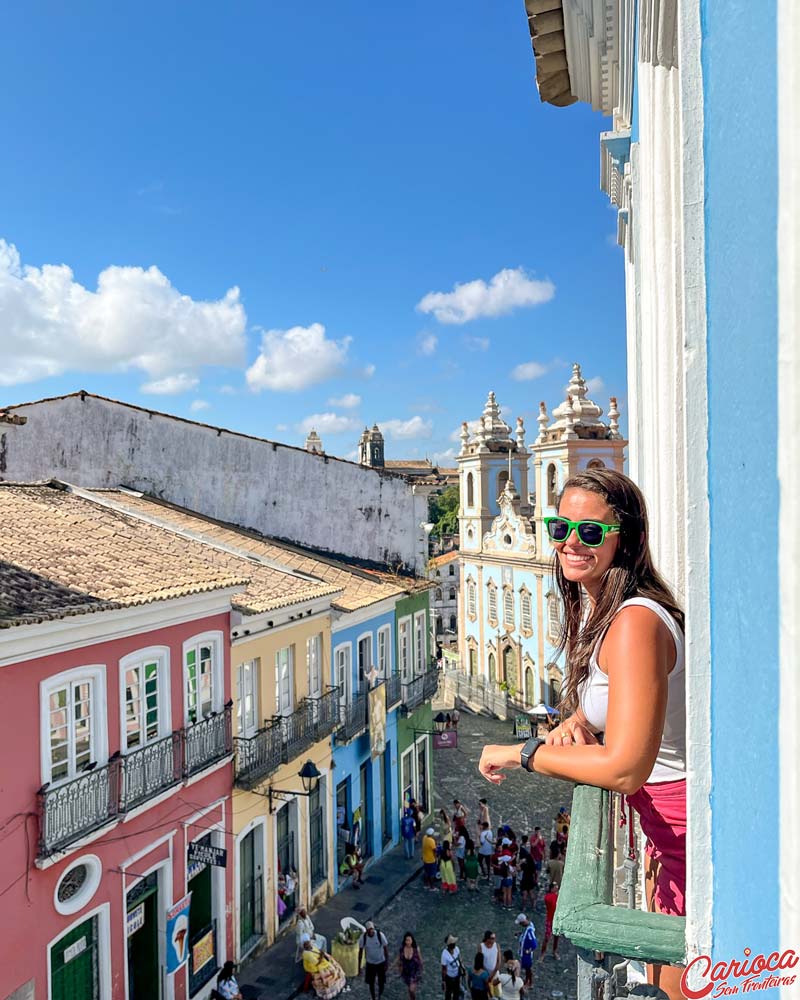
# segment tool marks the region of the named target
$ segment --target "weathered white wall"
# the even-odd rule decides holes
[[[413,495],[410,484],[401,477],[364,468],[353,463],[152,412],[95,396],[78,394],[14,407],[12,412],[28,418],[24,426],[0,424],[0,480],[27,481],[58,478],[76,485],[99,488],[126,485],[216,518],[327,551],[382,562],[398,560],[422,572],[425,564],[420,523],[427,521],[427,498]]]

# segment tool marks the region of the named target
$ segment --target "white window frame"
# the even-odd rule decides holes
[[[426,668],[426,644],[427,622],[426,612],[424,610],[414,613],[414,622],[413,635],[414,645],[413,662],[414,676],[417,677],[424,675]]]
[[[276,688],[275,692],[276,714],[280,716],[290,716],[294,710],[294,684],[295,648],[293,643],[276,650],[275,655],[275,676]],[[284,677],[282,671],[282,662],[284,658],[287,666],[288,682],[288,690],[284,691]],[[284,693],[288,694],[284,704]]]
[[[375,662],[374,657],[374,636],[373,632],[369,631],[360,634],[357,638],[355,644],[356,665],[358,670],[357,677],[357,687],[364,687],[365,691],[370,685],[370,681],[368,676]],[[368,657],[369,661],[363,668],[360,662],[361,654],[361,646],[362,642],[368,642]]]
[[[412,618],[409,614],[398,621],[398,657],[402,683],[409,683],[413,676],[413,629]],[[404,638],[407,638],[407,643],[404,648]]]
[[[503,624],[505,628],[513,630],[515,626],[514,607],[514,595],[513,590],[507,586],[503,590]]]
[[[148,744],[164,738],[172,732],[170,680],[170,648],[166,646],[151,646],[128,654],[119,660],[120,737],[120,747],[123,754],[134,751]],[[146,730],[143,734],[144,738],[137,747],[128,748],[128,736],[126,722],[126,673],[132,668],[153,661],[158,661],[158,687],[157,691],[158,701],[158,735],[149,741],[146,737]]]
[[[193,636],[184,642],[182,648],[182,671],[183,691],[184,725],[190,725],[187,656],[192,649],[196,650],[199,659],[199,646],[209,644],[212,648],[212,713],[221,712],[224,706],[224,684],[223,669],[224,665],[223,640],[223,633],[219,631],[210,631]],[[196,721],[201,721],[199,717]]]
[[[322,660],[322,633],[316,633],[306,639],[306,650],[308,693],[309,697],[316,698],[321,697],[323,688],[322,671],[323,667]]]
[[[50,739],[50,695],[59,688],[76,682],[89,681],[92,686],[92,698],[91,719],[93,723],[90,729],[90,760],[101,766],[106,764],[108,760],[107,702],[106,697],[106,665],[95,664],[77,667],[46,678],[40,682],[40,760],[42,784],[52,783],[51,772]],[[62,784],[76,777],[72,775],[58,780],[55,784]]]
[[[477,616],[477,602],[476,585],[473,579],[469,579],[467,582],[466,593],[466,609],[468,618],[474,621]]]
[[[523,588],[520,591],[520,630],[527,633],[533,633],[533,608],[532,597],[530,593],[527,589]]]
[[[558,640],[560,629],[559,604],[557,596],[553,591],[549,591],[546,596],[547,610],[548,634],[549,638],[555,642]]]
[[[497,625],[498,619],[497,587],[492,580],[487,586],[487,617],[490,624]]]
[[[235,723],[237,734],[241,737],[248,738],[253,736],[259,729],[259,682],[260,660],[258,657],[238,663],[236,669]],[[252,719],[249,723],[246,718],[242,694],[243,684],[248,674],[250,679],[250,689],[249,693],[252,700]]]
[[[350,700],[352,688],[352,642],[346,642],[338,645],[334,648],[334,678],[336,685],[339,689],[339,701],[341,706],[347,706]],[[340,667],[344,666],[343,683]]]
[[[377,667],[379,674],[379,679],[386,679],[392,675],[392,630],[390,625],[381,626],[377,631]]]

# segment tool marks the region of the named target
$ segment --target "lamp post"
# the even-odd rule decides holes
[[[273,812],[273,799],[287,799],[295,797],[310,797],[317,788],[321,773],[312,760],[307,760],[298,773],[303,787],[302,791],[278,789],[270,785],[268,790],[269,812]]]

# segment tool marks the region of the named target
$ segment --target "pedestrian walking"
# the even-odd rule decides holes
[[[423,883],[431,891],[436,891],[437,863],[437,847],[433,827],[428,827],[422,840]]]
[[[546,871],[548,883],[554,883],[561,884],[563,877],[564,862],[561,857],[561,851],[560,846],[557,841],[553,841],[550,846],[550,859],[547,864]]]
[[[468,976],[468,981],[472,1000],[488,1000],[489,996],[489,989],[490,975],[488,971],[485,967],[484,957],[482,952],[478,951],[475,956],[473,967]]]
[[[446,840],[442,843],[439,855],[439,869],[441,877],[441,888],[443,893],[456,893],[457,887],[452,850],[449,841]]]
[[[490,812],[487,798],[481,798],[479,801],[479,806],[478,823],[479,829],[482,829],[484,824],[491,828]]]
[[[401,822],[401,837],[403,842],[404,856],[408,859],[413,859],[415,851],[416,825],[412,812],[410,808],[406,808]]]
[[[444,994],[444,1000],[460,1000],[460,986],[463,967],[460,958],[460,950],[457,945],[458,937],[449,934],[445,940],[445,946],[441,954],[442,986]]]
[[[502,902],[505,909],[508,910],[512,909],[513,871],[513,865],[508,855],[503,855],[502,858],[509,858],[505,861],[501,861],[500,867],[502,898]]]
[[[376,929],[374,922],[370,920],[365,923],[365,930],[359,940],[358,965],[359,975],[362,967],[362,960],[366,957],[365,972],[365,980],[370,992],[371,1000],[380,1000],[384,992],[388,962],[388,940],[381,930]]]
[[[465,868],[465,875],[467,883],[467,887],[469,891],[477,891],[477,881],[480,870],[478,858],[475,852],[475,844],[470,840],[467,845],[464,864]]]
[[[552,936],[553,944],[552,951],[554,960],[558,960],[558,945],[559,937],[553,934],[553,920],[557,904],[559,887],[558,883],[551,883],[544,898],[546,916],[545,931],[539,962],[543,962],[545,956],[548,942]]]
[[[520,913],[514,922],[522,929],[518,944],[519,961],[526,988],[531,988],[533,980],[533,964],[535,951],[537,947],[537,943],[534,926],[525,913]]]
[[[479,837],[479,844],[478,851],[480,867],[487,880],[490,876],[491,870],[491,859],[494,852],[494,840],[488,822],[485,821],[481,823],[481,831]]]
[[[457,730],[460,717],[460,712],[456,706],[451,714],[452,728],[455,730]]]
[[[465,880],[465,865],[467,841],[466,829],[461,825],[456,831],[454,843],[454,854],[459,870],[459,879]]]
[[[484,933],[480,948],[483,955],[485,966],[490,974],[490,980],[493,979],[499,970],[500,962],[500,951],[495,932],[488,928]]]
[[[409,1000],[416,1000],[416,994],[417,986],[421,979],[423,970],[423,963],[420,949],[412,933],[406,931],[399,951],[398,962],[400,976],[407,988]]]

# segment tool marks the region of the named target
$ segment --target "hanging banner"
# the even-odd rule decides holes
[[[451,729],[433,734],[433,749],[457,748],[458,744],[458,735],[457,730]]]
[[[371,759],[375,759],[385,752],[386,746],[386,684],[381,684],[369,691],[369,726]]]
[[[188,961],[189,911],[192,893],[190,892],[167,911],[167,920],[166,933],[167,943],[166,970],[168,974],[174,973]]]

